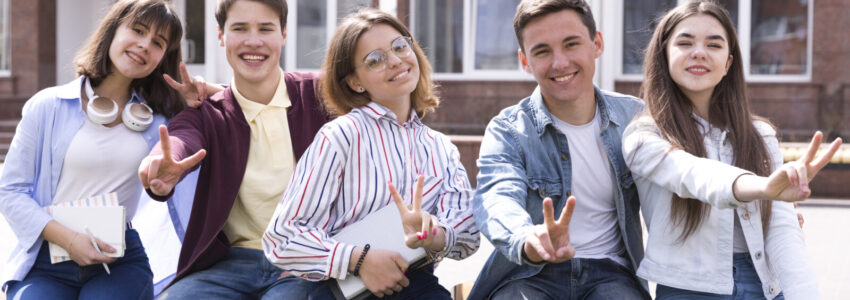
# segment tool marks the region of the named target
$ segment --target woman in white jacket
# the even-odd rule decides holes
[[[842,142],[838,138],[823,155],[814,158],[823,135],[815,133],[807,154],[800,160],[783,165],[775,131],[769,122],[752,114],[747,98],[740,50],[731,18],[723,7],[713,1],[691,1],[669,11],[657,26],[647,50],[642,97],[647,101],[647,112],[629,125],[624,134],[623,151],[638,188],[642,209],[649,233],[646,254],[638,269],[637,276],[659,283],[655,294],[662,299],[819,299],[817,284],[806,255],[803,235],[790,202],[806,199],[811,194],[807,184],[829,160]]]

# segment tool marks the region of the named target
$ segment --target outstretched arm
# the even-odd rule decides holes
[[[824,135],[818,130],[814,135],[804,156],[795,161],[786,163],[772,173],[769,177],[757,176],[751,174],[740,176],[733,186],[736,198],[742,201],[750,201],[758,199],[771,199],[792,202],[805,200],[810,196],[811,192],[808,184],[822,168],[827,165],[842,143],[841,137],[834,140],[826,151],[819,155],[817,153]]]
[[[508,129],[509,125],[505,119],[495,118],[489,124],[482,140],[478,162],[479,171],[477,189],[473,198],[473,217],[482,234],[490,240],[495,248],[505,257],[512,262],[518,264],[523,264],[523,251],[526,237],[531,231],[534,225],[531,216],[526,210],[528,194],[528,181],[520,147]]]

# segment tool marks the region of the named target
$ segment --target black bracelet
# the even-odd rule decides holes
[[[363,249],[359,258],[352,273],[353,275],[358,276],[359,276],[359,271],[363,261],[367,253],[370,248],[370,244],[366,244],[363,248]]]

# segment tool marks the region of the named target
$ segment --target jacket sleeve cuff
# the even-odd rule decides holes
[[[729,193],[720,197],[730,200],[728,204],[731,208],[738,208],[742,206],[746,203],[751,201],[743,201],[738,199],[735,194],[734,191],[735,184],[740,177],[746,175],[753,175],[753,172],[744,171],[746,172],[741,172],[735,176],[730,176],[731,181],[728,182],[728,188],[723,189],[721,190]]]
[[[527,265],[538,266],[542,264],[536,264],[525,258],[524,251],[524,246],[527,236],[531,230],[532,226],[527,226],[514,231],[510,240],[510,252],[507,258],[516,264],[523,265]]]
[[[33,233],[31,234],[27,234],[24,236],[19,236],[19,241],[23,249],[27,249],[27,253],[33,250],[33,248],[37,252],[41,244],[35,244],[42,240],[42,236],[41,234],[46,226],[53,218],[43,210],[42,211],[34,213],[32,217],[32,221],[27,224],[31,224],[32,228],[38,228],[38,230],[31,231],[27,231],[27,233]]]
[[[150,188],[146,188],[145,191],[149,196],[152,199],[158,201],[163,202],[169,199],[173,196],[175,192],[175,188],[172,188],[168,195],[164,195],[166,196],[161,196],[154,194]]]

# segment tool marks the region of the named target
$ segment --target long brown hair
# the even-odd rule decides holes
[[[320,85],[324,103],[329,112],[335,115],[341,115],[349,112],[353,109],[367,105],[371,101],[367,93],[358,93],[350,88],[346,83],[346,78],[355,73],[355,52],[358,41],[363,34],[377,24],[385,24],[392,27],[404,36],[410,37],[412,41],[412,47],[419,65],[420,72],[416,88],[411,94],[412,107],[420,117],[424,117],[426,113],[434,110],[439,104],[439,100],[436,90],[436,86],[431,79],[432,68],[423,51],[406,27],[397,19],[389,14],[373,8],[364,8],[346,17],[337,28],[328,48],[326,56],[321,69],[325,76]]]
[[[173,78],[179,79],[179,64],[181,60],[180,42],[183,34],[182,24],[177,14],[169,4],[162,0],[121,0],[114,4],[94,33],[87,41],[77,54],[74,60],[77,76],[86,76],[96,88],[112,71],[112,63],[109,57],[109,49],[118,27],[122,24],[133,24],[140,23],[152,28],[156,27],[158,31],[167,37],[167,47],[162,59],[156,69],[146,77],[133,80],[130,85],[131,89],[137,91],[154,112],[164,115],[168,118],[172,117],[185,107],[185,103],[181,94],[170,87],[163,78],[163,74],[168,74]]]
[[[694,108],[691,102],[678,87],[671,77],[668,67],[667,46],[670,41],[673,29],[682,21],[691,16],[701,14],[711,16],[719,21],[727,33],[732,63],[727,73],[714,88],[709,105],[708,121],[711,126],[727,130],[734,154],[734,165],[753,172],[758,175],[767,176],[771,171],[770,156],[761,136],[753,124],[753,120],[767,121],[751,112],[747,96],[740,49],[736,32],[728,12],[719,4],[713,1],[690,1],[669,11],[658,24],[650,41],[645,58],[644,82],[641,88],[641,96],[647,103],[647,109],[662,134],[671,144],[673,148],[682,149],[695,156],[706,157],[707,155],[699,125],[692,116]],[[681,242],[698,229],[702,222],[709,214],[709,205],[694,199],[684,199],[674,194],[671,206],[671,217],[674,225],[684,225],[680,240]],[[762,200],[760,206],[763,228],[767,230],[771,213],[771,202]]]

